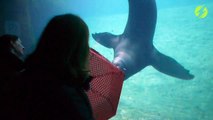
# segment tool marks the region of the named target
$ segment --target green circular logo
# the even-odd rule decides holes
[[[194,12],[195,16],[196,16],[201,19],[205,18],[208,14],[208,10],[207,7],[203,6],[205,5],[201,5],[196,7]]]

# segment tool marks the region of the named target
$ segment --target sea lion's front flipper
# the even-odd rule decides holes
[[[98,33],[92,34],[92,36],[94,39],[96,41],[102,45],[108,48],[115,48],[119,42],[119,37],[118,36],[107,32],[102,32],[104,33]]]
[[[194,75],[193,75],[188,72],[190,71],[186,69],[180,64],[175,60],[172,58],[168,56],[164,55],[155,49],[152,57],[152,61],[151,65],[156,69],[161,72],[174,77],[186,80],[189,80],[194,78]]]

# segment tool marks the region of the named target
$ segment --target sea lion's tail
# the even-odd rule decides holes
[[[151,56],[152,60],[151,65],[156,69],[161,72],[174,77],[186,80],[189,80],[194,78],[194,75],[193,75],[188,72],[190,71],[186,69],[179,63],[174,59],[161,53],[156,49],[153,50],[152,58]]]

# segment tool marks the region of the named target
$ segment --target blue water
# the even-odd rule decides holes
[[[213,106],[212,102],[213,98],[213,23],[213,3],[209,0],[157,0],[158,12],[158,17],[154,40],[154,44],[159,51],[174,58],[186,68],[190,70],[195,76],[194,80],[186,81],[168,76],[159,72],[150,66],[144,69],[127,80],[124,83],[118,108],[116,116],[115,116],[109,120],[213,120]],[[60,2],[47,0],[44,4],[45,11],[42,13],[45,17],[36,25],[35,33],[38,37],[47,21],[54,15],[69,12],[74,13],[82,17],[88,25],[91,33],[107,31],[116,34],[121,34],[123,31],[126,24],[128,12],[128,4],[127,0],[70,0],[69,2],[66,0],[60,0]],[[113,50],[104,47],[94,41],[90,34],[90,46],[95,49],[111,61],[113,58]],[[204,5],[208,8],[209,12],[208,16],[204,19],[200,19],[194,15],[194,10],[199,5]]]
[[[124,82],[124,83],[118,109],[117,114],[112,120],[213,120],[213,107],[212,103],[213,97],[213,56],[213,24],[212,20],[213,4],[208,3],[209,13],[205,19],[198,19],[194,14],[194,10],[197,5],[181,6],[162,9],[158,10],[158,18],[156,31],[154,41],[155,46],[162,52],[174,58],[192,72],[196,77],[190,81],[185,81],[167,76],[157,71],[151,67],[147,67]],[[108,31],[117,34],[122,33],[127,19],[127,14],[117,14],[94,18],[88,22],[91,26],[91,32],[99,32]],[[99,44],[91,41],[91,46],[112,61],[113,51],[103,47]]]

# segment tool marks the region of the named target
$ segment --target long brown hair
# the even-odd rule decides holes
[[[29,57],[26,61],[26,63],[27,67],[32,68],[37,66],[41,66],[53,69],[60,73],[61,73],[65,76],[70,76],[76,80],[80,79],[84,79],[89,76],[88,75],[88,62],[89,46],[88,42],[89,36],[89,32],[88,27],[84,21],[79,17],[75,15],[71,14],[62,14],[64,15],[60,15],[53,17],[47,25],[42,34],[36,49]],[[83,82],[81,81],[75,81],[78,82]]]

